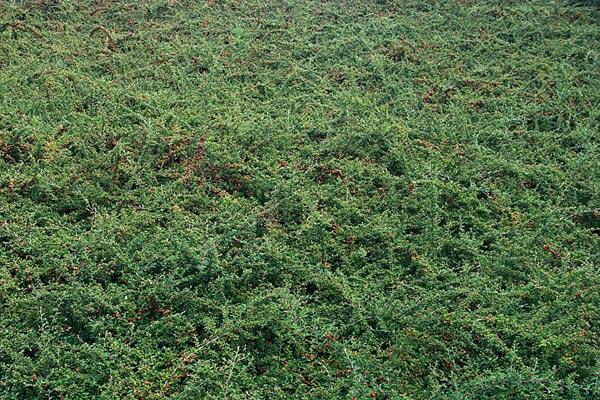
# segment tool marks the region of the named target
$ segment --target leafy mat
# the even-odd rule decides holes
[[[595,1],[240,1],[111,1],[5,0],[0,3],[0,397],[6,399],[372,399],[600,399],[600,11]]]

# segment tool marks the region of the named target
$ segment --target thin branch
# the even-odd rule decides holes
[[[229,385],[233,374],[233,372],[237,363],[239,354],[239,346],[237,346],[236,352],[231,362],[231,366],[227,379],[225,383],[225,387],[224,394],[223,398],[227,398],[228,394]]]
[[[101,25],[99,25],[92,29],[90,33],[90,37],[94,35],[96,32],[100,31],[104,34],[108,44],[108,47],[114,49],[116,48],[114,40],[111,33],[110,32],[107,28]]]
[[[30,32],[32,34],[37,38],[41,40],[45,40],[45,38],[43,34],[36,29],[29,25],[28,25],[21,21],[17,21],[7,24],[15,30],[18,30]]]

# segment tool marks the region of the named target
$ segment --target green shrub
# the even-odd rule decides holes
[[[175,399],[220,398],[389,399],[591,399],[600,397],[599,151],[600,113],[600,17],[597,7],[561,1],[453,1],[299,2],[158,0],[135,2],[3,1],[0,7],[0,397],[7,399]]]

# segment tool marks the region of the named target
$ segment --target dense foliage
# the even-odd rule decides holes
[[[600,399],[600,14],[597,3],[554,0],[368,1],[116,1],[0,0],[0,397],[4,399],[243,399],[390,399],[409,398]]]

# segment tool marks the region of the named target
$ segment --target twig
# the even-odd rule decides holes
[[[16,21],[12,23],[7,24],[15,30],[27,31],[34,35],[37,38],[41,40],[45,40],[45,38],[41,32],[40,32],[36,29],[28,25],[21,21]]]
[[[414,53],[418,52],[417,51],[414,45],[413,45],[407,40],[401,37],[398,40],[402,43],[408,46],[413,52]]]
[[[227,379],[225,383],[224,395],[223,398],[227,398],[228,394],[229,385],[232,377],[233,372],[237,363],[239,352],[239,346],[237,346],[235,355],[234,356],[231,362],[231,366]]]
[[[106,7],[101,5],[101,6],[96,7],[90,14],[91,16],[95,16],[97,13],[106,8]]]
[[[160,393],[162,398],[166,398],[167,394],[171,387],[173,383],[179,379],[186,378],[190,375],[185,371],[179,376],[178,371],[182,369],[182,365],[175,364],[173,368],[165,381],[162,386]],[[183,362],[183,366],[193,363],[198,354],[207,346],[218,340],[218,337],[213,337],[207,341],[199,346],[194,352],[186,357],[187,361],[185,359]]]
[[[112,35],[109,30],[105,27],[101,25],[99,25],[92,29],[90,33],[90,38],[95,32],[99,31],[103,32],[108,43],[108,47],[115,49],[116,47]]]
[[[99,12],[104,10],[108,8],[112,5],[113,1],[114,0],[109,0],[106,4],[102,4],[105,3],[102,1],[96,6],[90,14],[92,16],[94,16],[98,14]]]
[[[185,172],[182,180],[186,183],[188,183],[193,175],[199,170],[202,165],[204,159],[205,153],[205,135],[202,135],[199,140],[194,157],[188,163],[185,168]]]

